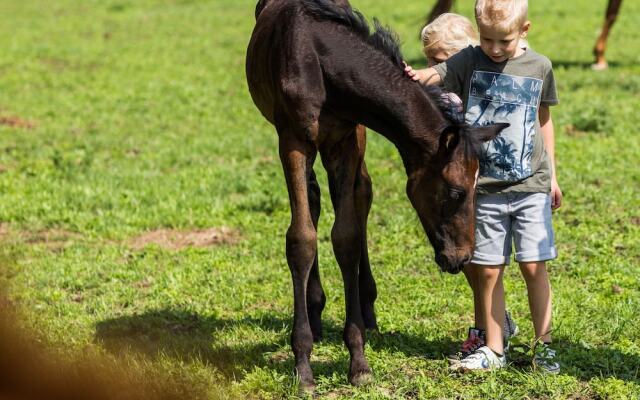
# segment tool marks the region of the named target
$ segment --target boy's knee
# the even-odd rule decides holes
[[[502,272],[503,266],[499,265],[492,266],[486,265],[473,265],[473,268],[475,268],[475,274],[479,281],[494,280],[498,279]]]
[[[521,262],[519,263],[522,275],[527,280],[543,279],[547,279],[546,264],[543,260],[542,262]]]

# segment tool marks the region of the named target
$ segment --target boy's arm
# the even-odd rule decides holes
[[[541,131],[543,138],[545,148],[550,160],[551,174],[551,199],[552,203],[551,205],[553,210],[560,208],[562,201],[562,193],[557,180],[555,164],[555,137],[553,124],[550,109],[548,105],[540,105],[539,112],[539,116]]]
[[[441,84],[442,80],[438,72],[434,68],[430,68],[415,70],[410,66],[405,63],[405,73],[412,79],[421,83],[425,85],[437,85]]]

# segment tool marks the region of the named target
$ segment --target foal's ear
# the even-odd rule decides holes
[[[440,148],[446,152],[448,152],[455,148],[458,143],[460,139],[460,132],[457,126],[451,125],[444,129],[445,130],[441,133],[440,140]]]
[[[494,139],[501,131],[510,126],[510,123],[495,123],[495,124],[484,126],[474,126],[466,128],[467,132],[476,137],[483,142],[489,141]]]

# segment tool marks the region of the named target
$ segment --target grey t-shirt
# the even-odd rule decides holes
[[[493,140],[484,144],[484,150],[480,157],[480,176],[477,188],[477,193],[536,192],[550,192],[551,172],[549,158],[545,150],[538,118],[538,109],[540,104],[548,106],[558,104],[551,61],[527,47],[524,54],[501,63],[495,63],[485,55],[479,46],[469,46],[442,63],[434,67],[441,77],[445,89],[459,95],[464,102],[465,120],[470,125],[486,125],[501,122],[507,122],[511,124]]]

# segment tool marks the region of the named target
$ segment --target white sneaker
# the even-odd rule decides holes
[[[479,348],[485,345],[485,331],[480,329],[474,328],[469,328],[468,333],[468,337],[462,344],[460,349],[457,353],[447,356],[450,365],[456,364]]]
[[[457,369],[465,371],[472,371],[476,370],[485,371],[502,368],[506,366],[506,357],[503,355],[500,357],[493,352],[488,346],[482,346],[474,352],[461,360],[457,365]]]

